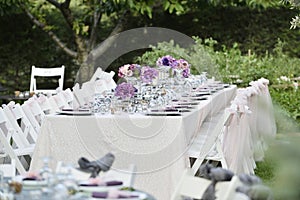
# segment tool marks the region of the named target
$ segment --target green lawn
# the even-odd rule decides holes
[[[300,132],[298,128],[293,127],[293,128],[277,134],[276,138],[270,146],[268,150],[266,151],[264,161],[260,162],[257,162],[257,168],[254,173],[263,180],[264,184],[268,186],[273,190],[274,194],[275,200],[300,200],[300,189],[299,191],[300,180]],[[286,120],[283,120],[278,123],[286,123]],[[280,127],[284,127],[281,124]]]

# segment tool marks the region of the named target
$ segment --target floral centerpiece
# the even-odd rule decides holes
[[[131,84],[129,83],[124,82],[118,85],[117,86],[115,90],[115,96],[119,97],[124,100],[124,99],[131,98],[133,97],[137,89]]]
[[[190,65],[186,60],[182,59],[178,59],[178,60],[173,57],[169,55],[165,55],[167,56],[160,57],[156,62],[156,65],[159,67],[165,66],[169,67],[174,71],[178,73],[182,74],[182,77],[187,78],[189,77],[190,73]]]
[[[118,72],[118,76],[122,78],[135,77],[139,76],[140,72],[141,66],[137,64],[126,64],[120,67]]]
[[[153,79],[157,78],[158,76],[158,70],[157,70],[154,68],[152,68],[148,66],[145,66],[141,68],[141,71],[140,78],[143,83],[147,83],[148,84],[152,83]]]
[[[172,68],[176,70],[180,73],[181,73],[184,78],[188,78],[190,74],[190,65],[187,61],[183,59],[180,59],[176,61],[176,66],[175,66]]]
[[[169,78],[170,75],[172,75],[172,71],[171,69],[177,65],[176,59],[173,57],[169,55],[165,55],[167,56],[163,56],[157,59],[156,64],[158,68],[159,72],[159,79],[165,81]]]
[[[177,60],[171,56],[169,55],[168,55],[158,58],[157,62],[156,60],[156,65],[159,67],[163,66],[167,66],[173,68],[177,65]]]

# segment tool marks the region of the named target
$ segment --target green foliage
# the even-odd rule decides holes
[[[268,155],[264,155],[266,156],[266,159],[262,162],[258,162],[256,163],[257,167],[255,170],[255,175],[261,178],[263,182],[267,184],[268,186],[272,186],[274,183],[274,179],[275,173],[274,175],[276,168],[279,166],[276,166],[276,161],[270,159]]]
[[[215,40],[209,39],[203,41],[199,37],[194,37],[196,43],[190,47],[185,49],[174,43],[174,41],[158,43],[157,46],[149,46],[153,51],[148,51],[144,53],[141,57],[137,57],[136,62],[143,64],[147,64],[152,66],[156,66],[156,60],[160,57],[166,55],[170,55],[178,59],[182,58],[188,61],[191,65],[191,73],[197,74],[200,72],[205,71],[214,76],[218,76],[218,71],[216,68],[216,62],[213,53],[212,47],[216,42]]]
[[[14,13],[18,13],[20,11],[17,5],[21,2],[27,2],[27,0],[1,0],[0,3],[0,16],[3,16],[7,14]]]
[[[236,75],[239,79],[243,81],[240,86],[246,87],[250,81],[259,79],[261,77],[267,78],[270,82],[270,91],[274,102],[280,105],[283,109],[287,111],[287,116],[294,120],[298,121],[300,124],[300,91],[294,87],[294,82],[292,79],[300,76],[300,59],[287,56],[283,51],[284,45],[279,39],[275,47],[272,54],[267,53],[262,56],[250,53],[245,55],[242,54],[237,45],[230,49],[223,48],[223,51],[217,52],[217,63],[219,66],[220,74],[222,74],[224,81],[236,83],[236,79],[230,75]],[[291,81],[282,81],[279,77],[286,77]]]
[[[298,0],[281,0],[284,2],[282,3],[289,4],[292,9],[294,9],[299,10],[300,8],[300,1]],[[294,28],[300,27],[300,15],[298,14],[293,18],[292,19],[290,23],[291,23],[291,29],[296,29]]]
[[[288,77],[291,81],[293,77],[300,77],[300,59],[287,56],[283,51],[284,43],[279,40],[274,48],[273,54],[266,53],[265,55],[259,56],[249,50],[248,54],[243,54],[239,48],[238,44],[234,44],[232,48],[226,48],[224,45],[222,50],[216,51],[214,48],[216,41],[211,39],[202,40],[197,37],[194,37],[196,43],[187,49],[182,48],[174,43],[173,41],[160,43],[156,46],[151,46],[151,51],[148,51],[135,60],[142,64],[148,63],[153,66],[158,58],[164,55],[171,55],[177,58],[184,58],[192,65],[192,73],[197,74],[203,71],[207,71],[210,76],[213,76],[225,82],[238,84],[241,87],[247,87],[251,81],[256,80],[262,77],[270,80],[270,89],[273,101],[278,104],[287,111],[287,116],[294,120],[297,120],[300,124],[300,89],[294,89],[293,81],[283,82],[280,77]]]
[[[227,48],[231,48],[236,42],[239,46],[239,48],[243,54],[247,54],[249,49],[259,55],[263,55],[267,52],[272,53],[274,47],[277,42],[277,38],[280,38],[286,44],[283,49],[286,54],[293,57],[300,57],[300,45],[298,45],[300,34],[300,32],[295,30],[291,31],[289,28],[289,20],[298,12],[284,7],[277,8],[259,9],[250,9],[247,7],[223,7],[219,6],[215,7],[205,4],[193,5],[189,0],[189,3],[195,7],[190,7],[190,10],[184,14],[179,16],[175,15],[170,15],[164,12],[158,11],[154,11],[152,21],[146,17],[133,17],[128,20],[127,29],[146,26],[163,27],[178,31],[191,37],[193,36],[197,36],[201,38],[213,38],[219,42],[215,46],[215,50],[222,50],[224,44]]]
[[[66,75],[65,86],[70,88],[74,83],[74,77],[77,70],[78,66],[74,65],[71,58],[67,56],[59,49],[56,46],[40,29],[28,29],[31,25],[30,20],[25,16],[20,14],[18,15],[9,15],[0,18],[0,25],[1,29],[0,36],[1,40],[0,41],[0,82],[4,87],[8,88],[8,92],[12,94],[14,90],[20,90],[22,91],[29,90],[31,66],[34,65],[38,67],[54,67],[63,64],[66,66]],[[9,22],[14,21],[14,24]]]

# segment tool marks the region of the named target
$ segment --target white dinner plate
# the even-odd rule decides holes
[[[107,191],[111,189],[112,189],[116,190],[121,188],[125,186],[123,184],[120,180],[120,184],[116,185],[88,185],[91,184],[87,181],[82,181],[78,184],[87,184],[85,185],[79,185],[79,190],[86,192],[100,192]]]
[[[28,187],[40,187],[45,186],[47,185],[47,181],[45,180],[35,181],[37,180],[23,180],[22,183],[23,186]]]

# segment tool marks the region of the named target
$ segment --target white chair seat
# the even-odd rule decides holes
[[[202,199],[203,194],[212,182],[209,180],[202,178],[194,176],[193,171],[192,169],[185,169],[181,178],[180,179],[175,191],[173,195],[172,196],[171,200],[182,200],[183,197],[188,197],[194,199]],[[215,192],[216,200],[238,200],[238,197],[242,196],[243,198],[239,200],[246,200],[245,196],[241,195],[240,194],[236,192],[236,188],[243,185],[239,179],[238,176],[233,176],[231,180],[232,181],[221,182],[217,182],[215,186]]]
[[[190,146],[187,153],[190,158],[197,158],[192,167],[195,175],[198,170],[204,159],[217,161],[221,161],[222,167],[227,168],[226,161],[222,153],[221,143],[220,138],[221,137],[225,122],[227,121],[230,115],[228,111],[221,111],[211,117],[203,123],[200,130]],[[217,153],[214,152],[216,149]]]

